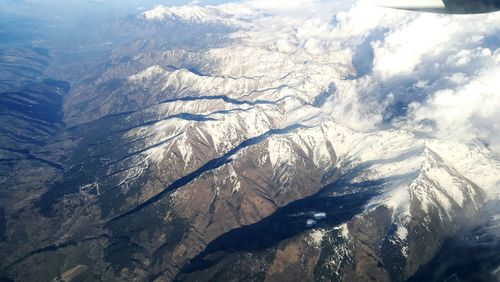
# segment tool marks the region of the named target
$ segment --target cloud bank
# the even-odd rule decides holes
[[[500,83],[500,13],[468,16],[454,16],[397,11],[374,7],[371,2],[362,0],[346,11],[339,11],[329,23],[311,13],[294,35],[300,38],[302,49],[314,53],[330,53],[332,49],[345,50],[352,54],[351,60],[357,72],[353,80],[353,86],[344,93],[337,93],[326,106],[332,115],[352,128],[362,131],[376,130],[388,127],[401,127],[425,133],[435,138],[452,139],[467,142],[478,138],[496,152],[500,152]],[[324,5],[319,0],[316,5]]]

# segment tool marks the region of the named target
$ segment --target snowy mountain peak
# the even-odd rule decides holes
[[[145,12],[142,14],[142,18],[151,21],[165,21],[182,22],[202,24],[222,24],[227,21],[228,15],[225,14],[219,9],[207,6],[205,7],[193,5],[177,6],[164,6],[160,5],[153,9]]]
[[[165,69],[158,65],[154,65],[136,74],[132,75],[128,77],[128,80],[132,82],[140,82],[144,83],[149,80],[153,79],[166,74],[166,70]]]

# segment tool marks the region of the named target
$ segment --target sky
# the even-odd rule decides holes
[[[2,0],[0,3],[0,14],[21,15],[31,14],[32,16],[43,17],[70,15],[85,13],[95,13],[117,15],[124,12],[132,12],[138,8],[151,8],[157,5],[182,5],[192,2],[184,0],[70,0],[66,1],[54,0]],[[198,3],[207,4],[219,4],[230,1],[216,0],[205,0]]]

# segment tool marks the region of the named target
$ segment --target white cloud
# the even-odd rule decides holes
[[[464,141],[475,138],[480,138],[490,144],[493,150],[500,152],[500,137],[498,133],[500,129],[500,96],[498,90],[500,86],[500,52],[498,48],[493,54],[489,49],[477,49],[458,52],[456,56],[449,57],[450,65],[475,65],[478,60],[482,62],[482,67],[471,72],[467,77],[460,73],[448,78],[455,82],[456,86],[452,88],[441,90],[431,94],[427,100],[422,103],[416,103],[411,106],[410,116],[413,122],[421,122],[427,120],[432,120],[436,124],[432,129],[437,137],[444,138],[462,139]]]
[[[361,1],[352,9],[337,15],[338,29],[333,31],[349,45],[344,47],[354,50],[360,46],[362,40],[374,35],[370,44],[373,51],[373,60],[368,67],[372,70],[367,75],[357,78],[348,93],[339,94],[329,106],[333,108],[332,114],[339,120],[358,130],[369,130],[389,126],[402,126],[411,130],[425,130],[427,134],[437,138],[458,140],[466,142],[479,137],[494,150],[500,153],[500,105],[499,80],[500,76],[499,41],[488,42],[487,38],[498,38],[500,31],[500,13],[471,16],[454,16],[372,9],[365,1]],[[397,119],[392,119],[390,115],[396,115]],[[431,124],[435,126],[423,126]]]

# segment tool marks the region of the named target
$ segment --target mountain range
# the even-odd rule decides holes
[[[280,11],[270,6],[242,2],[213,6],[190,5],[158,8],[115,21],[110,30],[120,43],[115,45],[104,59],[79,64],[58,59],[54,50],[31,46],[0,49],[1,74],[0,219],[0,273],[5,280],[28,281],[224,281],[439,281],[448,279],[497,281],[499,276],[498,190],[500,182],[500,161],[493,145],[480,136],[467,139],[435,134],[441,122],[432,120],[423,105],[430,92],[450,88],[460,79],[459,74],[433,79],[426,70],[414,69],[407,75],[404,60],[401,69],[382,69],[379,46],[398,36],[377,26],[367,35],[356,22],[361,4],[332,18],[332,9],[321,10],[316,18],[306,19],[297,11]],[[402,11],[395,14],[388,22],[406,21],[408,27],[421,19],[414,16],[402,19]],[[499,49],[475,49],[481,55],[500,59]],[[444,59],[431,57],[425,66],[453,60],[453,53]],[[448,21],[434,14],[428,21]],[[356,49],[346,47],[344,41],[357,45]],[[425,120],[413,118],[427,113]]]

